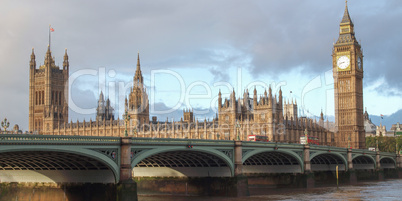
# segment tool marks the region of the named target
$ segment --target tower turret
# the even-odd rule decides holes
[[[253,96],[253,106],[254,108],[257,107],[257,92],[256,87],[254,87]]]
[[[45,55],[45,58],[44,63],[45,67],[49,67],[49,68],[54,66],[54,60],[53,60],[50,48],[50,46],[48,46],[47,51]]]
[[[135,73],[133,79],[133,86],[129,95],[128,106],[128,112],[130,116],[131,121],[135,122],[131,125],[130,123],[131,129],[139,125],[148,124],[149,122],[149,103],[148,96],[146,92],[146,89],[143,83],[143,78],[140,65],[140,59],[139,54],[138,52],[137,61],[137,65]]]
[[[34,52],[34,48],[32,48],[32,52],[30,58],[30,69],[35,69],[36,67],[36,61]]]
[[[67,70],[68,72],[69,68],[69,63],[68,58],[67,49],[66,47],[65,51],[63,65],[63,70]]]
[[[30,60],[30,79],[29,118],[29,131],[33,132],[37,132],[40,134],[53,134],[56,128],[68,121],[68,69],[61,69],[56,65],[48,45],[43,65],[36,69],[36,64],[34,50],[33,48]]]
[[[222,99],[221,94],[222,96],[221,91],[219,88],[218,99],[218,112],[222,107]]]

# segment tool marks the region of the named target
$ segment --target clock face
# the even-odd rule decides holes
[[[358,57],[357,62],[358,68],[361,69],[362,65],[362,61],[361,57]]]
[[[350,65],[350,60],[348,56],[344,55],[345,56],[340,56],[337,61],[337,65],[339,69],[343,70],[349,67]]]

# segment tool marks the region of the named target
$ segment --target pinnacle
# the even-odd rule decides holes
[[[140,62],[139,53],[138,51],[137,60],[137,70],[141,71],[140,70]]]
[[[345,10],[341,23],[341,24],[344,23],[349,23],[353,24],[350,17],[348,10],[347,2],[346,0]]]

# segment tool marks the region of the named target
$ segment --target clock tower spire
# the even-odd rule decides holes
[[[340,23],[339,35],[338,39],[334,45],[332,54],[333,60],[334,93],[335,100],[335,104],[336,146],[343,147],[347,147],[349,143],[353,149],[365,149],[365,134],[363,116],[363,90],[362,86],[363,74],[363,53],[360,45],[355,37],[354,26],[349,14],[347,3],[347,0],[343,17]]]

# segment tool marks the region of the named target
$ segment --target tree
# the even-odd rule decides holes
[[[385,137],[381,135],[380,136],[370,137],[366,137],[366,148],[372,147],[376,147],[376,138],[378,141],[378,145],[379,151],[386,152],[388,152],[395,153],[397,149],[399,151],[401,148],[402,150],[402,138],[401,136],[395,137]],[[395,146],[397,145],[398,147]]]
[[[369,136],[371,137],[366,137],[366,148],[372,147],[376,147],[375,137],[373,137]]]

